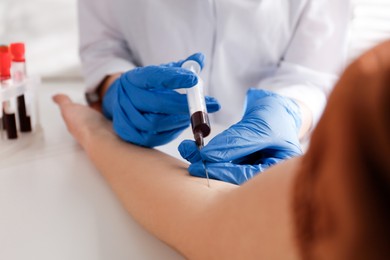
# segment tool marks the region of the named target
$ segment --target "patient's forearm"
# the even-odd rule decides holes
[[[187,257],[191,258],[228,257],[238,256],[248,258],[265,257],[272,252],[272,256],[277,258],[278,253],[283,252],[281,258],[286,258],[284,249],[291,253],[293,249],[289,226],[289,189],[292,177],[287,176],[280,178],[276,175],[276,179],[270,174],[264,174],[262,179],[240,187],[217,181],[211,181],[211,188],[207,187],[205,180],[188,176],[186,164],[155,150],[138,147],[121,141],[107,129],[103,128],[94,132],[83,145],[91,159],[107,180],[126,208],[134,217],[138,221],[155,235],[177,249]],[[288,172],[290,167],[284,167]],[[289,254],[292,259],[295,254]]]
[[[182,162],[156,150],[138,147],[121,141],[109,131],[100,129],[89,141],[85,148],[91,159],[110,184],[117,195],[128,210],[139,222],[150,230],[161,239],[176,247],[180,247],[180,243],[188,243],[196,237],[190,237],[192,231],[187,229],[201,225],[198,221],[200,216],[208,214],[206,210],[218,203],[218,193],[224,193],[237,188],[233,185],[211,180],[212,189],[208,188],[204,179],[190,177],[186,171],[187,165]]]

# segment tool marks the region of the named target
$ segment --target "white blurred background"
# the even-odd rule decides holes
[[[26,43],[26,58],[29,74],[37,74],[41,76],[45,79],[64,79],[68,80],[81,79],[80,64],[78,54],[77,0],[0,0],[0,44],[6,44],[21,41]]]
[[[26,42],[27,48],[28,70],[30,74],[39,74],[45,79],[56,79],[77,80],[81,79],[80,67],[77,48],[78,42],[77,15],[77,0],[0,0],[0,43],[6,44],[16,41],[22,41]],[[353,0],[353,7],[350,14],[345,14],[351,17],[351,25],[349,49],[350,59],[355,57],[368,48],[385,39],[390,38],[390,0]]]
[[[351,20],[350,29],[349,55],[349,59],[353,59],[364,51],[380,42],[390,38],[390,0],[352,0]]]

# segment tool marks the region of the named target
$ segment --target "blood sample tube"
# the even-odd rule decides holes
[[[3,116],[3,105],[1,101],[0,104],[0,133],[2,138],[3,129],[5,129],[4,126],[3,119],[4,121]],[[8,53],[9,51],[9,49],[7,45],[0,44],[0,53]],[[0,86],[1,88],[1,84]]]
[[[3,102],[3,123],[5,128],[7,132],[8,139],[17,139],[16,117],[15,119],[16,105],[16,101],[13,97],[11,99]],[[10,74],[11,64],[11,58],[9,53],[0,53],[0,82],[1,88],[8,88],[12,87],[11,72]]]
[[[7,45],[1,45],[0,43],[0,53],[8,53],[9,51],[9,49]]]
[[[12,55],[12,78],[15,83],[22,83],[26,78],[26,74],[25,51],[25,47],[24,43],[12,43],[10,46],[10,51]],[[25,95],[21,95],[17,97],[17,105],[19,118],[20,128],[20,132],[31,132],[32,129],[31,124],[31,116],[29,112],[30,109],[26,106],[26,102]]]

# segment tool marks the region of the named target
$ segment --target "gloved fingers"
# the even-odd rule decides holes
[[[188,114],[180,115],[159,114],[151,113],[145,113],[141,114],[137,113],[142,117],[131,119],[139,129],[144,131],[157,132],[173,131],[174,130],[188,127],[190,123],[190,117]]]
[[[191,164],[188,170],[191,176],[206,178],[205,169],[206,166],[209,178],[222,181],[240,185],[253,177],[257,174],[267,169],[261,165],[239,165],[227,162],[215,163],[206,162],[204,167],[203,163],[199,160],[198,162]]]
[[[301,113],[300,108],[296,101],[292,99],[267,90],[257,89],[252,88],[247,91],[246,100],[245,111],[245,115],[258,111],[265,111],[260,113],[262,113],[264,118],[269,118],[265,121],[271,122],[272,116],[276,113],[280,115],[284,116],[284,119],[274,118],[281,120],[278,122],[282,122],[288,120],[293,120],[295,127],[297,132],[300,128],[302,123],[301,120]],[[266,112],[266,114],[263,113]]]
[[[271,149],[283,151],[280,156],[282,159],[287,158],[301,154],[294,116],[289,112],[290,108],[290,100],[286,98],[267,91],[252,89],[248,91],[247,100],[247,108],[243,119],[239,122],[215,137],[208,144],[201,152],[202,158],[208,161],[217,162],[226,162],[236,160],[247,156],[264,149]]]
[[[266,90],[263,89],[249,88],[246,94],[246,108],[252,104],[256,104],[256,101],[265,97],[273,96],[277,96],[277,94],[273,92]]]
[[[127,117],[119,116],[118,117],[114,117],[113,122],[113,127],[115,132],[124,140],[141,146],[152,147],[163,145],[175,139],[186,127],[180,128],[173,131],[158,132],[151,132],[141,131],[134,126],[132,122]]]
[[[121,113],[120,117],[126,117],[138,130],[146,132],[156,132],[173,131],[177,129],[189,127],[188,126],[190,123],[190,119],[188,114],[168,114],[158,113],[140,112],[129,99],[125,92],[121,95],[119,95],[119,106],[117,106]]]
[[[232,163],[237,164],[243,164],[241,165],[249,164],[254,165],[263,164],[267,162],[272,162],[270,161],[276,162],[281,160],[283,159],[276,158],[274,155],[274,151],[269,149],[263,149],[247,155],[237,159],[233,160]]]
[[[192,60],[197,62],[201,67],[202,70],[204,66],[205,55],[204,57],[203,53],[195,53],[191,55],[184,60],[180,65],[181,66],[185,61]]]
[[[128,102],[133,104],[139,111],[150,113],[177,114],[182,114],[180,115],[188,114],[188,107],[187,98],[185,94],[180,94],[173,90],[150,90],[142,89],[131,86],[123,90],[126,94],[127,100],[123,99],[124,103]]]
[[[204,160],[212,162],[228,162],[232,161],[241,164],[264,164],[267,158],[273,158],[273,160],[283,160],[301,155],[302,151],[297,140],[296,143],[285,140],[274,140],[270,139],[266,136],[257,134],[253,134],[253,131],[244,130],[236,127],[232,127],[213,138],[201,151],[201,156]]]
[[[146,89],[173,89],[188,88],[193,86],[197,84],[198,80],[196,75],[192,72],[187,70],[180,67],[176,67],[156,66],[152,65],[152,66],[139,67],[128,72],[124,74],[121,78],[124,82],[121,83],[124,85],[131,85]]]
[[[285,141],[283,144],[268,147],[270,148],[268,149],[272,151],[272,155],[269,156],[275,158],[284,160],[287,159],[301,155],[303,153],[299,143],[295,144],[290,142]]]
[[[289,148],[278,146],[272,146],[255,152],[234,160],[232,162],[236,164],[259,164],[272,165],[277,163],[283,160],[298,156],[301,154],[299,148],[297,151],[297,147]]]
[[[217,99],[213,97],[209,96],[205,96],[205,100],[208,114],[209,113],[213,113],[219,111],[221,107]]]
[[[151,147],[153,147],[163,145],[177,138],[187,127],[186,125],[185,127],[179,128],[172,131],[161,132],[157,133],[153,132],[140,132],[141,135],[143,139],[144,146]]]
[[[279,163],[283,161],[288,158],[283,159],[271,157],[267,158],[266,158],[263,160],[261,165],[266,168],[268,168]]]
[[[202,150],[201,153],[202,158],[208,161],[215,162],[227,162],[235,160],[251,154],[263,149],[268,146],[270,141],[268,136],[262,136],[262,133],[257,130],[251,129],[240,123],[237,123],[228,129],[219,134],[212,139],[210,141]]]
[[[156,113],[175,114],[189,115],[188,103],[186,94],[181,94],[173,90],[147,90],[129,86],[130,87],[122,88],[128,98],[137,109],[144,112]],[[217,112],[220,108],[220,105],[216,99],[212,97],[205,97],[207,109],[209,113]]]
[[[198,161],[202,160],[199,150],[195,142],[191,140],[183,140],[178,147],[178,150],[182,157],[191,163],[194,163]]]
[[[188,60],[193,60],[199,63],[202,69],[204,67],[204,63],[205,57],[203,54],[204,53],[195,53],[183,60],[180,60],[176,62],[172,62],[164,64],[161,64],[161,66],[172,67],[181,67],[184,62]]]

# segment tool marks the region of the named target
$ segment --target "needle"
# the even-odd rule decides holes
[[[210,187],[210,183],[209,178],[208,171],[206,167],[205,161],[202,158],[203,169],[204,167],[205,173],[207,180],[208,187]],[[204,144],[203,138],[200,138],[201,141],[199,145],[198,144],[198,149],[199,151],[203,148]]]
[[[209,179],[208,171],[206,167],[205,162],[202,160],[203,165],[205,172],[207,180],[208,187],[210,188],[210,184]]]

